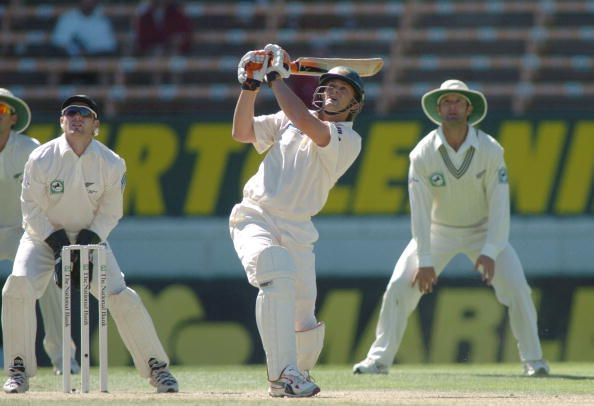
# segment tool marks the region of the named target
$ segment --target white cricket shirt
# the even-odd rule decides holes
[[[64,228],[71,237],[85,227],[97,233],[104,241],[123,215],[123,192],[125,185],[125,161],[114,152],[99,142],[94,138],[80,158],[73,151],[63,135],[37,148],[31,155],[25,167],[22,195],[23,224],[26,232],[34,239],[44,240],[54,231]]]
[[[352,129],[352,122],[326,122],[332,135],[329,144],[324,147],[317,146],[312,140],[292,124],[283,112],[272,115],[254,117],[254,128],[256,139],[254,146],[259,153],[268,151],[257,172],[244,186],[244,198],[256,203],[275,215],[290,219],[303,220],[309,219],[322,209],[327,199],[330,190],[356,159],[361,149],[361,137]]]
[[[411,212],[412,235],[417,244],[420,267],[433,266],[431,258],[431,225],[459,228],[483,227],[487,229],[486,241],[481,253],[495,259],[508,242],[510,217],[508,176],[503,154],[503,148],[490,135],[470,126],[466,139],[457,152],[447,144],[441,126],[423,138],[410,154],[409,189]]]
[[[11,131],[4,149],[0,153],[0,248],[0,259],[12,258],[15,252],[5,253],[3,248],[7,239],[13,240],[17,234],[22,233],[22,219],[20,199],[24,167],[31,152],[40,145],[38,141],[25,135]]]

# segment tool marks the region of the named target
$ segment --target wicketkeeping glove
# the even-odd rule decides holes
[[[244,90],[256,90],[264,79],[267,70],[269,59],[268,53],[262,50],[248,51],[241,59],[238,65],[238,80]]]
[[[64,229],[60,229],[55,231],[46,238],[45,241],[49,246],[53,252],[55,263],[54,261],[55,266],[54,279],[57,285],[61,288],[62,270],[62,262],[61,251],[64,246],[70,245],[69,239]]]
[[[54,252],[55,264],[54,280],[58,287],[62,288],[62,262],[61,251],[62,247],[70,244],[67,236],[64,230],[62,229],[55,232],[45,240]],[[80,251],[71,251],[71,264],[72,268],[71,273],[71,281],[74,288],[78,288],[80,285]],[[82,229],[78,234],[76,240],[76,244],[81,245],[97,244],[101,242],[101,238],[94,232],[88,229]],[[93,265],[92,261],[89,261],[89,280],[91,280],[93,272]]]
[[[267,81],[269,84],[280,76],[280,77],[285,78],[290,78],[290,65],[291,61],[288,53],[277,44],[267,44],[264,49],[267,52],[271,55],[271,57],[266,77]]]

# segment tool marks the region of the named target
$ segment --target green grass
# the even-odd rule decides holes
[[[487,405],[514,404],[555,405],[566,404],[594,404],[594,363],[560,363],[551,365],[553,375],[543,378],[527,378],[522,376],[520,363],[509,364],[402,365],[393,366],[389,375],[353,375],[350,366],[321,366],[315,370],[314,377],[323,390],[315,399],[270,399],[266,394],[266,375],[264,366],[206,367],[174,367],[173,371],[180,383],[181,393],[173,395],[157,395],[147,382],[141,378],[133,368],[109,368],[109,394],[97,393],[97,369],[92,370],[91,394],[62,394],[62,379],[52,374],[50,369],[40,368],[37,376],[30,381],[30,391],[23,395],[0,395],[0,404],[82,404],[86,406],[111,404],[115,405],[187,405],[202,404],[207,405],[250,404],[288,404],[285,402],[299,402],[300,406],[307,404],[447,404]],[[73,383],[79,386],[79,376],[73,376]]]

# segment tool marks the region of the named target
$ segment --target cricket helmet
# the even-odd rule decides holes
[[[339,79],[344,81],[350,84],[353,88],[355,92],[355,98],[358,102],[362,104],[365,98],[364,87],[363,83],[358,73],[354,69],[344,66],[338,66],[331,69],[326,73],[322,74],[320,77],[319,85],[322,86],[326,84],[329,80],[334,79]]]

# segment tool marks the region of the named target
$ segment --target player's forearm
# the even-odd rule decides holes
[[[122,204],[120,203],[114,202],[110,205],[104,203],[99,209],[89,228],[99,235],[102,241],[106,240],[111,232],[117,225],[123,215]]]
[[[23,206],[23,222],[25,229],[28,234],[40,239],[45,240],[55,229],[55,228],[41,209],[35,206],[25,204]]]
[[[498,185],[491,195],[489,201],[489,214],[487,228],[487,235],[484,247],[480,253],[489,257],[495,259],[504,248],[508,242],[509,238],[510,222],[509,189],[508,185]]]
[[[280,79],[277,79],[272,82],[272,88],[279,106],[293,124],[319,146],[326,146],[330,141],[330,131],[327,125],[312,115],[298,96]]]
[[[412,235],[417,244],[417,250],[419,262],[418,267],[429,267],[433,266],[431,252],[431,237],[430,233],[431,225],[432,195],[428,188],[422,175],[418,174],[412,163],[409,173],[409,194],[411,213],[411,229]]]
[[[55,230],[54,227],[45,213],[47,206],[45,199],[45,185],[41,182],[36,181],[33,176],[34,172],[32,165],[28,163],[25,168],[24,180],[20,200],[22,214],[24,227],[28,234],[33,235],[43,240]]]
[[[253,126],[254,111],[254,106],[258,91],[254,91],[242,90],[239,96],[234,113],[232,131],[232,137],[237,141],[244,143],[254,143],[256,139]]]

